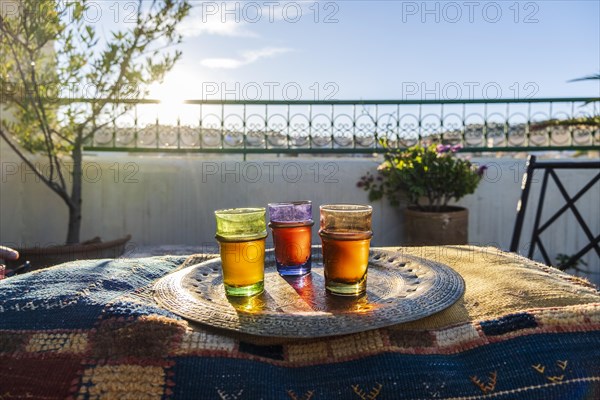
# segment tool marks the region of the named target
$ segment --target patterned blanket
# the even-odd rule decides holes
[[[516,283],[508,289],[494,283],[493,271],[475,268],[476,260],[444,260],[464,276],[467,288],[464,298],[444,314],[424,321],[344,336],[300,341],[256,338],[192,325],[153,303],[151,290],[154,281],[172,271],[211,256],[181,257],[80,261],[0,281],[0,399],[34,398],[43,399],[293,399],[600,399],[600,297],[595,290],[562,274],[555,273],[521,259],[498,253],[485,262],[527,273],[539,280],[539,287],[520,287],[514,274],[509,279]],[[511,292],[517,301],[508,295],[493,308],[483,306],[488,300],[481,291],[487,284],[496,296]],[[541,307],[535,301],[546,302],[549,297],[552,304]],[[515,312],[518,302],[526,306]]]

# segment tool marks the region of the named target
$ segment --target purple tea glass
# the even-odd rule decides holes
[[[272,230],[275,250],[276,265],[279,273],[284,276],[299,276],[309,273],[311,269],[311,248],[312,226],[314,223],[312,219],[312,203],[309,201],[297,201],[299,202],[273,203],[268,204],[268,209],[270,221],[269,225]]]

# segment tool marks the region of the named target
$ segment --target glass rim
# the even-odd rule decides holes
[[[234,208],[215,210],[214,213],[217,216],[234,216],[251,215],[258,214],[266,212],[266,208],[256,207],[245,207],[243,208]]]
[[[268,203],[268,207],[290,206],[305,205],[312,205],[312,201],[310,200],[303,200],[299,201],[295,201],[281,202]]]
[[[369,205],[353,204],[326,204],[320,206],[320,211],[346,212],[363,212],[372,211],[373,207]]]

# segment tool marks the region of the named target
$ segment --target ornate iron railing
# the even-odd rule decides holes
[[[423,101],[403,101],[389,100],[367,101],[211,101],[188,100],[180,104],[166,104],[156,100],[121,101],[113,104],[112,112],[118,116],[114,121],[95,132],[85,149],[97,151],[128,151],[226,153],[371,153],[384,151],[379,139],[386,139],[390,146],[403,147],[434,141],[464,145],[463,151],[475,152],[563,150],[600,150],[600,127],[598,123],[600,112],[600,100],[588,98],[541,98],[537,99],[519,99]],[[84,107],[90,100],[75,100]]]

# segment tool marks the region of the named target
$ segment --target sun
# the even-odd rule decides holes
[[[185,106],[185,100],[193,98],[193,94],[189,91],[194,87],[193,82],[190,81],[186,74],[174,73],[172,71],[165,79],[162,83],[156,83],[150,86],[148,98],[161,101],[160,103],[153,107],[156,112],[156,116],[161,124],[175,125],[180,120],[188,119],[190,116],[189,106]]]

